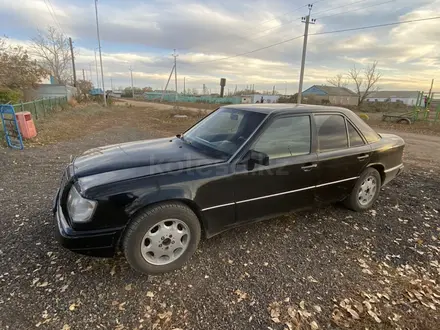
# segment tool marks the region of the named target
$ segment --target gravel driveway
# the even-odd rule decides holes
[[[208,240],[203,239],[196,254],[183,269],[163,276],[151,277],[135,274],[121,256],[113,259],[97,259],[77,255],[60,247],[53,237],[54,226],[50,209],[60,175],[70,156],[92,147],[156,136],[143,130],[122,127],[112,128],[72,141],[28,149],[23,152],[0,149],[0,329],[203,329],[332,329],[349,327],[355,329],[435,329],[440,323],[440,243],[440,194],[439,169],[412,167],[383,189],[379,200],[370,212],[354,213],[336,205],[314,211],[304,212],[232,230]]]

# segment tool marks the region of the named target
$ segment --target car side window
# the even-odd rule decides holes
[[[347,131],[346,129],[344,116],[332,114],[323,115],[319,114],[314,116],[318,137],[318,148],[319,152],[322,152],[335,150],[344,149],[348,147]]]
[[[257,151],[266,153],[269,157],[269,159],[274,159],[302,155],[309,154],[311,147],[311,133],[310,116],[294,116],[290,117],[284,117],[276,118],[265,130],[254,145],[253,149]]]
[[[348,120],[347,122],[347,127],[349,136],[350,146],[351,147],[356,147],[365,145],[365,144],[362,138],[358,132],[354,127]]]

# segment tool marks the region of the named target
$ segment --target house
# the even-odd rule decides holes
[[[417,101],[419,97],[419,91],[377,91],[369,94],[365,100],[369,102],[400,102],[404,104],[409,106],[416,105]]]
[[[244,104],[261,102],[261,98],[263,97],[263,103],[277,103],[278,100],[280,96],[278,95],[258,94],[253,94],[249,95],[242,95],[241,98],[241,103]]]
[[[313,86],[302,92],[303,100],[306,101],[312,101],[319,102],[324,104],[326,103],[334,105],[358,105],[358,98],[357,94],[347,88],[343,87],[339,87],[320,85],[313,85]]]

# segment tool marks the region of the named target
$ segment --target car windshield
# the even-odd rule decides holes
[[[219,157],[225,159],[229,159],[243,144],[255,130],[266,116],[266,114],[257,112],[240,110],[227,108],[220,108],[201,121],[185,133],[182,138],[185,141],[204,152],[212,154],[215,157]]]

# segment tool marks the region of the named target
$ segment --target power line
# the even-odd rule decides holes
[[[368,29],[405,24],[410,23],[425,21],[440,19],[440,15],[435,17],[425,18],[397,22],[380,24],[362,27],[353,28],[330,31],[327,31],[309,34],[309,36],[317,35],[321,35],[345,32],[352,31]],[[234,55],[212,60],[193,63],[196,64],[202,64],[214,62],[223,60],[242,56],[257,52],[266,49],[282,44],[304,37],[301,35],[296,37],[287,39],[267,46],[252,50],[247,52]]]
[[[435,17],[419,19],[410,20],[398,22],[388,23],[381,24],[368,26],[355,28],[345,29],[340,30],[328,31],[321,32],[309,34],[310,35],[320,35],[337,33],[350,31],[354,31],[368,29],[382,27],[398,25],[409,23],[425,21],[440,19],[440,16],[436,16],[438,17]]]
[[[277,19],[288,14],[291,14],[299,10],[308,6],[309,5],[305,4],[292,10],[290,10],[271,19],[264,21],[258,24],[264,24],[266,23]],[[277,28],[286,24],[289,24],[298,19],[302,17],[300,16],[292,20],[287,23],[283,23],[274,27],[266,29],[267,30],[254,31],[255,28],[247,29],[246,29],[242,32],[251,31],[258,33],[256,34],[266,33],[266,32]],[[248,37],[244,36],[240,36],[236,34],[228,34],[227,36],[239,37],[240,38],[244,40],[250,41],[261,38],[267,35],[268,34],[264,34],[260,36],[258,36],[254,38],[248,39]],[[321,2],[326,0],[319,0],[312,3],[313,4]],[[185,50],[189,50],[193,48],[194,47],[190,48],[186,48]]]
[[[369,0],[359,0],[354,2],[353,2],[339,6],[331,8],[317,12],[316,14],[319,14],[331,11],[338,9],[343,8],[356,4],[367,1]]]
[[[270,22],[276,20],[276,19],[286,15],[289,14],[290,14],[299,10],[303,8],[307,7],[307,4],[306,4],[292,10],[290,10],[286,12],[271,19],[264,21],[258,24],[264,24],[268,22]],[[251,30],[250,28],[249,30]]]
[[[267,29],[263,31],[259,32],[260,33],[265,33],[265,34],[258,36],[254,38],[248,39],[246,40],[252,41],[267,36],[266,32],[277,29],[281,27],[292,23],[301,18],[303,16],[298,16],[300,17],[296,17],[289,21]],[[330,11],[346,7],[359,3],[367,1],[368,0],[361,0],[354,2],[343,5],[318,12],[318,14],[320,13],[324,13]],[[307,6],[307,5],[297,8],[299,9]],[[317,1],[313,3],[312,4],[312,5],[316,3],[321,1]],[[336,14],[334,15],[339,15],[340,13]],[[390,1],[394,1],[396,0],[392,0]],[[358,9],[355,10],[359,10],[359,7]]]
[[[55,12],[51,3],[50,0],[44,0],[45,3],[47,8],[55,23],[64,34],[66,34],[62,27],[57,19]]]
[[[238,57],[246,55],[262,50],[269,48],[295,40],[303,37],[303,35],[301,35],[296,37],[284,40],[280,42],[263,47],[247,52],[230,56],[218,59],[200,62],[195,63],[197,64],[201,64],[213,62],[228,59]]]
[[[369,6],[362,7],[353,9],[351,10],[345,11],[338,13],[332,14],[330,15],[317,17],[317,19],[321,19],[335,16],[343,14],[345,14],[356,11],[378,6],[386,4],[397,1],[395,0],[389,0],[389,1],[373,4]]]

